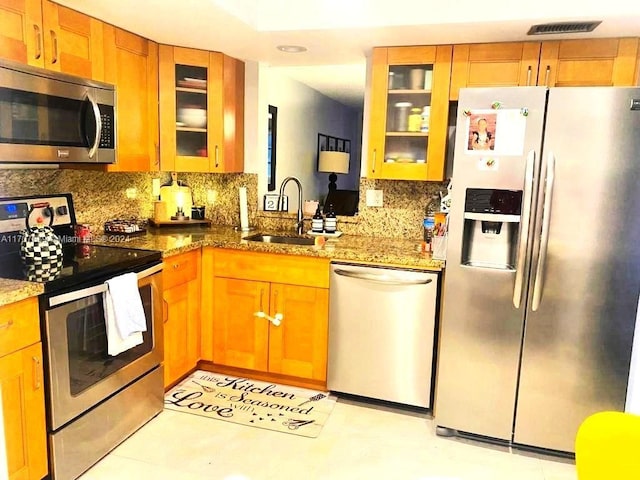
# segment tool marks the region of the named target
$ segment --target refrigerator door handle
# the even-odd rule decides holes
[[[531,212],[533,196],[534,168],[535,162],[535,150],[530,150],[527,155],[523,199],[523,209],[520,226],[521,232],[519,240],[517,261],[513,295],[513,304],[516,309],[520,308],[524,281],[525,277],[524,272],[526,257],[526,252],[529,236],[529,227]]]
[[[544,279],[546,271],[546,261],[548,245],[551,214],[551,206],[555,175],[555,156],[551,151],[547,158],[544,198],[544,203],[542,215],[542,225],[540,247],[537,263],[533,293],[532,306],[532,311],[537,311],[541,303],[544,284]]]

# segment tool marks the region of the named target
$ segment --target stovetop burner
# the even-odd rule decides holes
[[[0,278],[40,282],[44,284],[45,293],[56,292],[70,288],[102,281],[117,275],[131,271],[137,271],[161,262],[161,252],[142,250],[116,246],[104,246],[78,242],[73,233],[75,222],[75,215],[70,193],[46,197],[17,197],[0,199]],[[21,234],[18,228],[25,224],[28,215],[37,216],[39,212],[33,210],[32,205],[49,203],[58,214],[52,221],[52,227],[63,243],[63,254],[62,259],[45,265],[28,263],[20,255]]]
[[[102,246],[77,243],[79,244],[65,244],[63,248],[63,257],[61,266],[45,267],[25,263],[18,251],[0,256],[0,278],[6,278],[44,283],[45,292],[52,292],[104,278],[135,270],[139,267],[150,265],[161,261],[161,252],[132,249],[120,247]]]

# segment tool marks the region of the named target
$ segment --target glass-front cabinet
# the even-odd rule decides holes
[[[160,60],[160,144],[161,170],[196,172],[243,172],[243,127],[244,63],[220,53],[161,45],[159,54]]]
[[[372,83],[370,131],[368,155],[368,178],[440,181],[444,179],[448,116],[448,104],[452,46],[440,46],[396,47],[374,48],[372,62],[373,70]]]

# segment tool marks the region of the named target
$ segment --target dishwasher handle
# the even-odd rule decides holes
[[[347,270],[339,269],[335,269],[334,271],[337,275],[344,276],[367,281],[378,284],[387,285],[398,286],[421,285],[428,284],[432,282],[431,278],[416,280],[407,280],[393,279],[383,275],[378,275]]]

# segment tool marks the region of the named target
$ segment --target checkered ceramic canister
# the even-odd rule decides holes
[[[51,227],[47,226],[34,226],[27,229],[22,232],[22,239],[20,249],[22,258],[26,264],[34,264],[45,265],[47,264],[56,265],[62,260],[62,243]]]

